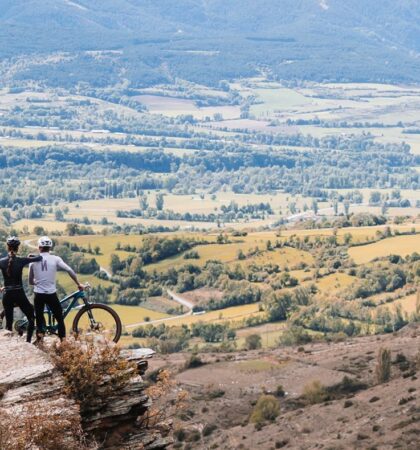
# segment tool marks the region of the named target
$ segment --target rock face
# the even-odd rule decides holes
[[[29,411],[34,404],[44,411],[52,411],[66,418],[69,422],[82,423],[83,427],[88,436],[94,436],[104,449],[165,449],[170,443],[169,438],[164,438],[157,432],[144,431],[138,426],[137,419],[145,413],[151,404],[150,400],[146,394],[143,380],[140,374],[144,372],[148,365],[142,356],[129,355],[131,360],[137,362],[140,372],[123,390],[108,398],[106,404],[100,403],[95,404],[81,417],[78,405],[64,394],[64,381],[61,375],[54,367],[45,353],[20,338],[7,336],[5,332],[0,332],[0,412],[6,412],[14,420],[21,421],[25,410]]]

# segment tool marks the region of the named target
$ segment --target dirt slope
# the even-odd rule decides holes
[[[178,381],[190,394],[190,401],[187,409],[181,413],[178,425],[178,441],[174,448],[189,449],[307,449],[397,449],[412,450],[420,448],[420,407],[418,399],[420,387],[419,375],[420,325],[411,325],[393,335],[375,336],[354,339],[339,343],[319,343],[305,346],[304,350],[296,348],[278,349],[267,351],[239,352],[232,354],[208,354],[200,356],[207,364],[198,368],[186,370],[180,369],[187,356],[175,355],[165,360],[156,359],[153,364],[156,368],[167,364],[175,370],[181,370],[177,376]],[[305,385],[317,380],[327,387],[340,382],[344,375],[367,386],[355,393],[341,395],[337,399],[309,406],[301,397]],[[274,393],[280,384],[287,393],[285,397],[279,398],[281,411],[276,420],[266,424],[260,429],[249,423],[249,417],[261,392]],[[377,353],[381,347],[390,349],[393,363],[390,382],[377,385],[374,380]],[[400,361],[396,362],[397,354]]]

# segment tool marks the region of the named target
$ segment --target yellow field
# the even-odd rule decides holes
[[[156,320],[165,318],[170,317],[169,315],[148,309],[138,306],[129,306],[112,304],[111,306],[118,314],[122,322],[123,326],[127,326],[139,323],[145,322],[145,318],[149,318],[151,320]],[[67,324],[71,324],[74,317],[77,311],[72,311],[68,316],[66,320]]]
[[[344,273],[333,273],[335,274],[328,275],[317,280],[316,285],[320,293],[327,295],[332,294],[345,288],[349,286],[354,283],[358,278],[351,276]]]
[[[52,233],[56,231],[60,232],[64,232],[66,229],[67,223],[54,220],[51,216],[51,218],[39,219],[22,219],[17,221],[13,224],[13,228],[19,231],[23,231],[25,227],[29,232],[33,232],[34,227],[40,226],[44,228],[48,233]],[[103,225],[89,225],[93,230],[93,231],[98,233],[101,232],[104,227]]]
[[[165,271],[172,267],[178,267],[188,263],[192,263],[200,266],[204,266],[207,260],[216,259],[226,263],[234,261],[236,258],[238,250],[241,249],[245,252],[254,246],[245,242],[244,243],[226,244],[222,244],[200,245],[195,247],[195,249],[198,253],[201,259],[185,260],[182,255],[166,259],[157,263],[146,266],[148,271],[158,270],[159,271]]]
[[[286,322],[278,322],[276,323],[270,323],[254,327],[249,328],[245,328],[237,330],[237,340],[236,340],[238,348],[243,348],[245,344],[246,337],[253,334],[258,334],[262,337],[261,343],[263,348],[276,347],[278,340],[280,336],[283,332],[286,326]]]
[[[388,225],[381,225],[383,226],[363,227],[353,227],[341,228],[337,230],[337,237],[339,242],[344,242],[344,235],[348,234],[352,234],[352,242],[365,242],[369,239],[375,239],[377,231],[383,232]],[[300,230],[284,230],[280,233],[282,237],[289,237],[293,235],[300,237],[306,237],[313,238],[317,236],[332,236],[335,231],[331,228],[327,228],[325,229],[318,229],[310,230],[312,229]],[[409,224],[397,225],[389,225],[389,228],[394,232],[397,230],[402,233],[410,232],[413,227],[416,231],[420,231],[420,224],[410,223]]]
[[[419,297],[420,299],[420,293],[416,293],[418,294],[413,294],[401,299],[397,300],[391,304],[389,305],[391,310],[392,310],[392,305],[401,305],[403,311],[405,312],[409,315],[415,313],[416,311],[417,305],[419,301],[420,303]]]
[[[291,272],[290,270],[290,275],[299,280],[299,282],[303,282],[306,279],[312,278],[313,276],[313,270],[292,270]]]
[[[313,256],[308,252],[296,249],[289,247],[285,247],[280,249],[276,249],[272,251],[267,251],[257,256],[252,257],[246,260],[241,261],[242,265],[258,264],[256,265],[271,264],[278,264],[282,269],[286,266],[290,267],[300,263],[305,263],[309,265],[313,264],[314,260]]]
[[[349,254],[356,264],[361,264],[366,263],[377,257],[382,257],[393,254],[404,256],[408,255],[414,252],[420,252],[420,235],[408,235],[404,236],[399,236],[385,239],[375,243],[363,246],[349,248]]]
[[[248,317],[263,315],[264,313],[259,311],[259,304],[250,304],[246,305],[237,306],[215,311],[210,311],[204,314],[188,316],[173,320],[167,323],[171,326],[180,326],[184,324],[189,326],[194,323],[203,322],[221,323],[224,322],[229,321],[234,324]]]

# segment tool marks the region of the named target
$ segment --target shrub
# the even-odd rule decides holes
[[[303,327],[291,325],[288,329],[287,328],[279,338],[279,344],[287,346],[295,345],[304,344],[311,342],[312,340],[311,336],[308,333]]]
[[[79,403],[82,413],[92,405],[97,403],[99,398],[105,403],[111,394],[124,388],[135,374],[135,366],[120,355],[120,348],[106,341],[100,342],[95,341],[67,339],[67,340],[51,348],[51,356],[55,365],[64,377],[66,393]]]
[[[186,369],[196,368],[201,366],[205,364],[202,360],[201,357],[196,354],[192,354],[185,362],[184,367]]]
[[[214,424],[206,424],[203,429],[202,431],[202,435],[205,437],[211,435],[217,428],[218,427]]]
[[[375,381],[379,384],[389,381],[391,374],[391,352],[389,349],[381,348],[378,353],[377,357],[377,361],[375,369]]]
[[[272,395],[264,395],[266,394],[260,396],[250,418],[251,422],[257,425],[261,425],[267,421],[274,421],[280,412],[280,405],[278,399]]]
[[[278,385],[276,389],[275,394],[278,397],[284,397],[286,394],[282,385]]]
[[[186,434],[185,430],[182,428],[178,428],[174,430],[174,433],[173,433],[176,440],[181,442],[185,440]]]
[[[210,391],[208,394],[208,398],[210,399],[214,399],[223,397],[225,395],[225,391],[220,389],[215,389],[217,390]]]
[[[196,250],[192,250],[190,251],[185,253],[183,257],[185,259],[198,259],[200,258],[199,254]]]
[[[185,348],[185,344],[183,340],[177,339],[176,338],[164,340],[153,338],[147,339],[147,346],[162,354],[167,354],[176,353],[181,351]]]
[[[192,430],[191,432],[187,434],[186,439],[187,441],[192,442],[196,442],[200,440],[201,440],[201,433],[197,430]]]
[[[407,361],[407,360],[406,356],[402,353],[397,353],[397,354],[394,361],[397,364],[403,363]]]
[[[325,401],[327,397],[327,392],[325,387],[317,380],[316,380],[304,386],[303,395],[304,399],[310,404],[314,404],[321,403]]]
[[[253,350],[258,349],[262,347],[262,340],[260,335],[256,334],[251,334],[246,337],[245,344],[245,348],[248,350]]]

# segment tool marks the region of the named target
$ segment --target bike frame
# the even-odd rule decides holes
[[[83,300],[84,305],[88,305],[89,303],[86,298],[85,291],[75,291],[59,301],[62,306],[63,312],[63,318],[65,319],[72,309],[74,309],[78,303],[79,300]],[[53,315],[50,309],[49,309],[47,305],[43,313],[47,315],[46,326],[46,330],[50,333],[57,334],[58,326],[54,324],[55,320]],[[71,300],[68,306],[64,310],[63,304],[70,300]],[[94,317],[90,317],[91,321]]]

